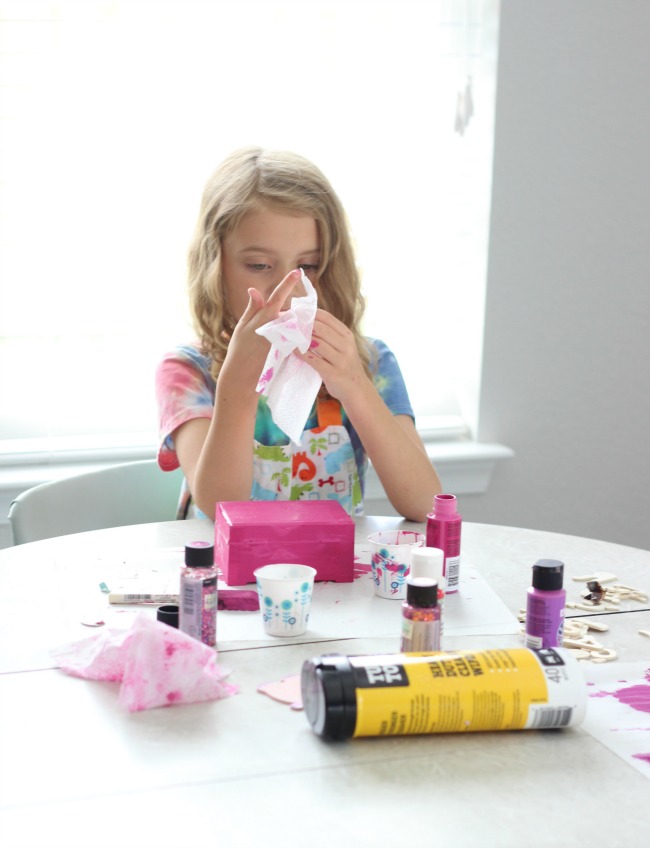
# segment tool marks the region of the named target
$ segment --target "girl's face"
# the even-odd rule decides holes
[[[315,219],[291,214],[268,207],[262,206],[245,215],[233,232],[224,238],[222,246],[222,276],[227,304],[235,322],[240,319],[249,301],[248,289],[252,287],[258,290],[266,300],[286,275],[295,268],[302,267],[312,283],[316,286],[320,257],[320,243],[318,229]],[[305,295],[304,288],[299,282],[287,299],[285,309],[289,306],[291,297]]]

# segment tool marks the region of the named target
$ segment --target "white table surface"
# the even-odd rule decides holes
[[[220,618],[219,661],[232,669],[231,680],[241,688],[239,694],[221,701],[128,713],[117,705],[117,685],[77,679],[55,669],[49,650],[92,633],[79,621],[98,579],[110,583],[118,563],[158,552],[162,560],[187,541],[212,538],[212,525],[205,520],[117,528],[68,536],[0,551],[0,844],[5,848],[92,848],[96,846],[303,845],[371,845],[528,846],[647,845],[650,828],[650,778],[625,760],[583,727],[557,732],[504,732],[354,740],[328,744],[313,734],[304,715],[257,692],[257,686],[299,673],[303,660],[324,653],[374,653],[397,651],[395,636],[332,639],[326,635],[293,640],[261,640],[257,613],[240,613],[251,621],[251,640],[228,639],[228,627]],[[474,567],[514,615],[524,604],[533,561],[542,557],[563,559],[568,597],[584,588],[570,578],[597,571],[614,572],[621,582],[650,589],[650,552],[588,539],[522,529],[464,523],[462,545],[462,567]],[[623,613],[599,616],[611,629],[597,638],[617,650],[620,659],[610,665],[614,676],[650,666],[650,640],[637,632],[650,627],[649,604],[628,604]],[[512,631],[483,636],[446,635],[445,648],[519,647],[522,639]],[[357,539],[362,540],[371,530],[397,525],[396,518],[365,518],[357,521]]]

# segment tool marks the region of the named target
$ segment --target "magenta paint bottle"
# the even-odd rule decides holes
[[[441,549],[444,553],[444,565],[445,591],[447,595],[458,591],[460,570],[460,554],[462,518],[456,509],[456,496],[449,494],[435,495],[432,512],[427,515],[426,546]]]
[[[564,565],[561,561],[550,559],[541,559],[534,564],[532,570],[532,586],[528,589],[525,625],[525,641],[526,647],[534,649],[557,647],[562,645],[566,596],[563,586],[563,573]]]

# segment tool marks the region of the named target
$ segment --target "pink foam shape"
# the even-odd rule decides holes
[[[301,676],[298,674],[289,676],[276,681],[261,685],[256,688],[258,692],[266,695],[277,702],[289,705],[294,710],[303,710],[301,687]]]

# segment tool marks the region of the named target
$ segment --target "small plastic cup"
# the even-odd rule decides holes
[[[425,540],[425,534],[414,531],[396,530],[392,531],[382,531],[371,534],[367,539],[370,545],[372,574],[376,595],[383,598],[398,599],[404,599],[406,595],[406,578],[410,575],[411,559],[411,552],[414,548],[424,546]]]
[[[256,569],[254,573],[257,585],[264,629],[268,635],[284,637],[300,636],[306,632],[309,620],[313,587],[316,569],[303,564],[269,564]]]

